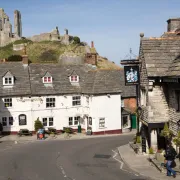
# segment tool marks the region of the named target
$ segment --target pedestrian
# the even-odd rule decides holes
[[[166,149],[165,153],[164,157],[165,155],[166,164],[167,172],[167,176],[171,176],[171,173],[175,179],[176,176],[176,172],[172,169],[173,164],[175,164],[175,159],[177,155],[177,153],[173,147],[172,147],[171,143],[167,145],[167,149]]]

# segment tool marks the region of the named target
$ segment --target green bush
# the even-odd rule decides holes
[[[171,138],[172,134],[173,134],[171,130],[169,128],[167,123],[165,123],[163,130],[162,130],[160,135],[168,139]]]
[[[65,131],[65,132],[69,134],[70,132],[71,134],[71,129],[70,128],[66,128]]]
[[[14,62],[18,61],[22,61],[22,56],[18,55],[13,55],[8,57],[8,61],[12,62],[16,61]]]
[[[75,44],[79,44],[80,42],[80,38],[76,36],[73,38]]]
[[[38,129],[42,129],[43,128],[43,124],[42,123],[39,119],[38,117],[34,124],[34,127],[35,131],[38,131]]]
[[[29,43],[33,43],[33,41],[26,39],[22,38],[22,39],[14,41],[13,45],[14,43],[15,45],[18,44]]]
[[[138,136],[136,138],[136,143],[141,143],[141,138],[142,137]]]
[[[152,147],[150,147],[149,150],[149,154],[154,154],[154,151]]]

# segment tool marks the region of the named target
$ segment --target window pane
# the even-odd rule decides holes
[[[74,117],[74,125],[78,125],[79,119],[79,117]]]
[[[7,126],[7,117],[2,117],[2,124],[3,126]]]
[[[53,126],[53,118],[49,118],[49,126]]]
[[[9,125],[13,125],[13,117],[9,117]]]
[[[47,118],[43,118],[43,126],[47,126]]]
[[[69,126],[73,125],[73,118],[71,117],[69,117]]]
[[[48,77],[48,82],[51,82],[51,77]]]
[[[47,77],[44,77],[44,82],[47,82]]]

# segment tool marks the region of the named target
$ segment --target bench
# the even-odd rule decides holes
[[[32,136],[32,132],[31,132],[27,129],[20,129],[18,133],[18,136],[27,135],[25,136],[29,135]]]
[[[48,128],[48,129],[49,130],[44,132],[48,134],[54,133],[53,134],[57,135],[57,130],[54,128]]]
[[[139,150],[139,146],[138,145],[131,142],[129,144],[131,148],[135,151],[136,154],[138,154]]]

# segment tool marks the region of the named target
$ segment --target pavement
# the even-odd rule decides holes
[[[118,147],[118,150],[121,158],[125,164],[127,166],[135,172],[140,175],[146,177],[146,179],[163,180],[168,180],[173,178],[171,177],[167,177],[166,174],[162,173],[159,172],[153,164],[148,161],[148,155],[140,155],[135,153],[131,147],[130,147],[129,144],[125,145]],[[176,179],[180,179],[180,177],[178,174],[176,178]]]
[[[33,141],[33,143],[18,143],[12,148],[10,148],[0,152],[0,180],[51,180],[49,179],[58,180],[117,180],[144,180],[145,178],[133,172],[127,171],[122,170],[121,167],[123,162],[122,162],[118,153],[117,147],[120,145],[125,145],[131,140],[132,140],[133,135],[128,135],[108,136],[96,136],[96,138],[88,138],[68,140],[55,140]],[[2,141],[2,143],[9,143],[14,141]]]

